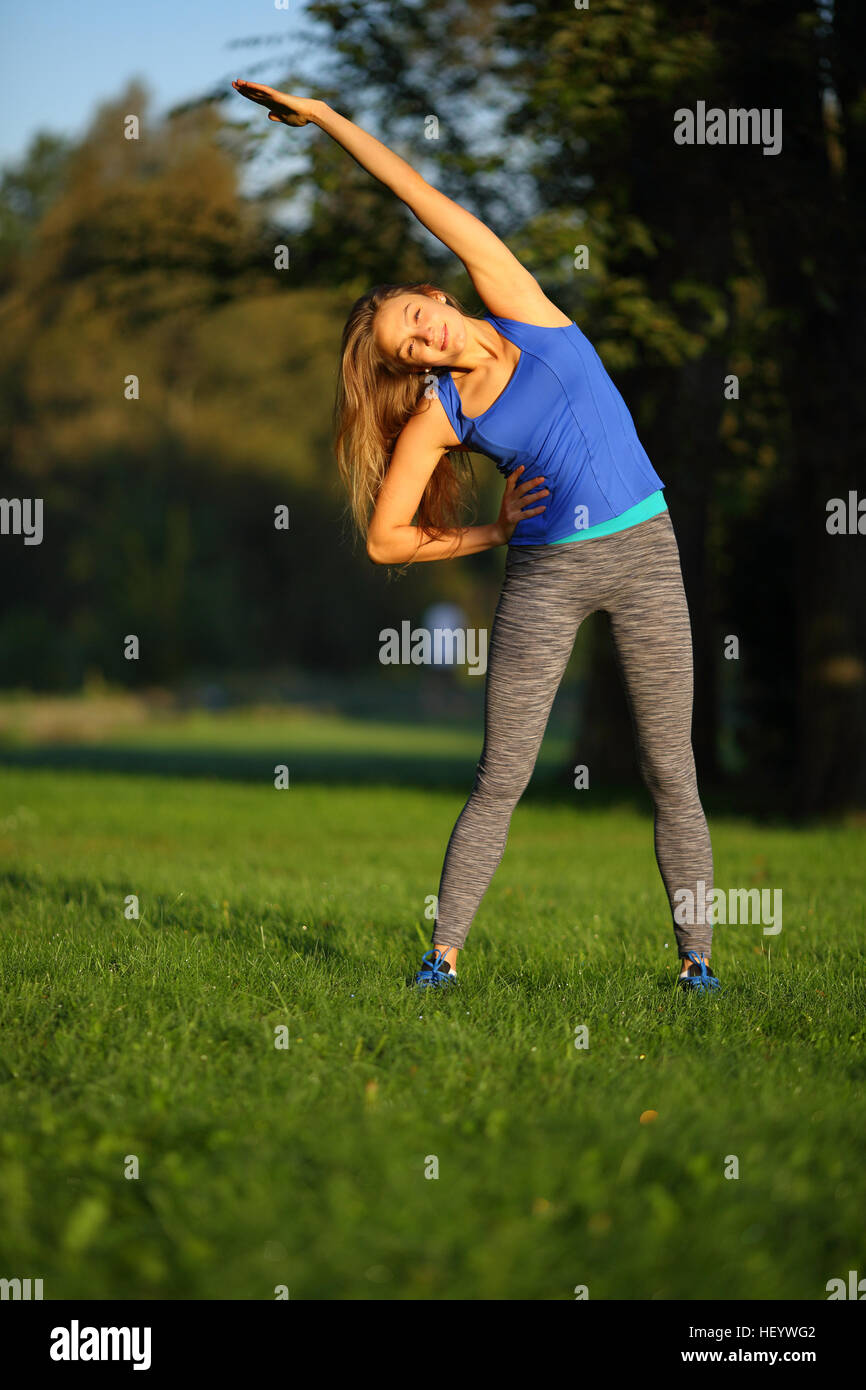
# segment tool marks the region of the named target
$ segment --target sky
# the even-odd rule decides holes
[[[158,118],[177,103],[197,96],[222,83],[226,87],[230,108],[246,114],[259,110],[231,89],[231,79],[240,76],[278,86],[282,70],[297,58],[297,36],[309,33],[309,22],[302,17],[302,0],[287,0],[287,8],[275,8],[278,0],[130,0],[0,0],[0,166],[19,162],[37,131],[45,130],[75,138],[83,134],[100,102],[116,98],[133,76],[142,80],[151,93],[151,111]],[[253,46],[231,46],[244,37],[267,41]]]

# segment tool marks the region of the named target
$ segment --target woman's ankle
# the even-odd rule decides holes
[[[680,975],[686,974],[689,968],[694,962],[688,955],[680,958],[681,968]],[[703,961],[709,969],[710,959],[710,952],[705,953],[695,950],[692,955],[697,956],[699,960]]]
[[[434,944],[433,951],[440,951],[444,952],[445,959],[452,968],[456,968],[456,963],[458,954],[460,948],[439,944]]]

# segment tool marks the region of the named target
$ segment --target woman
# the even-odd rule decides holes
[[[484,744],[473,790],[452,832],[443,867],[432,943],[414,980],[422,988],[455,984],[457,955],[504,850],[511,815],[531,776],[553,701],[582,620],[597,609],[608,612],[634,723],[640,766],[655,805],[655,854],[670,903],[682,967],[678,982],[685,991],[718,990],[719,980],[709,969],[712,930],[707,902],[714,884],[711,843],[697,787],[691,740],[693,670],[690,627],[676,541],[659,479],[637,436],[631,416],[594,350],[577,326],[547,298],[537,282],[487,226],[429,184],[403,159],[321,101],[288,95],[262,85],[236,81],[238,92],[269,109],[269,119],[296,126],[314,122],[387,187],[462,261],[488,313],[482,320],[466,315],[454,298],[431,285],[379,285],[356,302],[344,327],[337,411],[336,457],[372,561],[390,565],[463,556],[506,543],[509,551],[488,654]],[[492,457],[507,481],[497,522],[467,527],[458,525],[463,480],[448,453],[463,446]]]

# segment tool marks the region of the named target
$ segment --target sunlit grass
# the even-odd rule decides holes
[[[653,856],[651,818],[629,810],[523,800],[515,814],[509,847],[460,958],[458,990],[423,996],[407,985],[430,936],[424,900],[437,890],[442,854],[463,797],[441,790],[302,785],[278,793],[271,784],[4,769],[0,799],[2,966],[0,1005],[0,1260],[5,1276],[43,1277],[46,1297],[270,1298],[284,1284],[293,1298],[571,1299],[582,1284],[593,1298],[824,1298],[827,1280],[862,1265],[864,1067],[862,830],[832,827],[805,832],[713,821],[718,884],[784,890],[784,930],[770,938],[757,925],[719,928],[714,958],[725,987],[721,997],[684,999],[673,991],[675,945]],[[573,1046],[579,1024],[589,1027],[589,1050]],[[131,894],[141,903],[138,921],[123,915]],[[288,1048],[274,1047],[279,1026],[288,1026]],[[739,1160],[739,1179],[724,1177],[731,1155]],[[140,1177],[123,1176],[135,1155]]]

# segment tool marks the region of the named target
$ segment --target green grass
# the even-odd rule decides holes
[[[272,1299],[279,1284],[295,1299],[573,1299],[575,1285],[588,1285],[590,1298],[824,1298],[827,1279],[866,1269],[864,1164],[863,831],[852,825],[799,831],[710,818],[719,886],[783,888],[784,930],[772,938],[755,926],[718,927],[714,958],[725,988],[718,998],[682,998],[673,989],[675,944],[654,859],[650,816],[625,808],[594,809],[586,792],[560,804],[526,797],[515,814],[508,850],[460,958],[460,988],[430,997],[406,987],[430,933],[423,901],[437,890],[442,853],[464,796],[449,790],[297,783],[284,793],[260,783],[15,767],[0,778],[2,977],[0,981],[0,1276],[44,1278],[46,1298]],[[124,898],[139,894],[141,919],[125,920]],[[589,1026],[589,1050],[574,1048],[574,1029]],[[139,1179],[124,1177],[126,1155],[138,1156]],[[724,1178],[727,1155],[739,1158],[739,1179]],[[289,1047],[274,1048],[277,1026],[288,1025]],[[438,1158],[439,1181],[424,1178],[429,1155]]]

